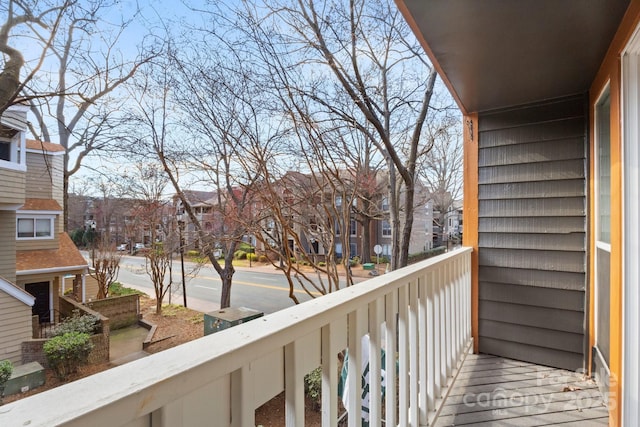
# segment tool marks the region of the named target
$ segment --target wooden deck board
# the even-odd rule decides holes
[[[578,373],[486,355],[469,355],[461,368],[457,379],[453,385],[434,426],[464,425],[473,426],[548,426],[555,425],[567,427],[580,426],[608,426],[608,411],[595,382]]]

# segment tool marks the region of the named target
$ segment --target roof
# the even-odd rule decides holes
[[[467,113],[486,111],[587,92],[598,70],[613,37],[629,4],[629,0],[520,0],[516,1],[496,0],[396,0],[397,4],[463,111]]]
[[[59,234],[59,249],[25,250],[16,252],[16,275],[39,272],[43,273],[56,271],[77,270],[88,266],[87,262],[81,254],[73,242],[65,232]]]
[[[29,306],[33,306],[35,302],[35,297],[30,294],[24,290],[18,287],[12,283],[1,277],[0,278],[0,289],[9,295],[17,299],[25,304]]]
[[[53,153],[61,152],[65,152],[65,148],[62,145],[53,143],[40,141],[30,139],[26,139],[26,148],[31,150],[35,150]]]
[[[61,212],[64,210],[57,201],[52,199],[42,199],[26,198],[23,206],[18,211],[56,211]]]

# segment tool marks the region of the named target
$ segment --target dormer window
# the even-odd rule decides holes
[[[9,161],[11,161],[11,143],[7,141],[0,140],[0,160]]]
[[[17,219],[17,239],[49,239],[53,238],[54,228],[54,216],[19,216]]]

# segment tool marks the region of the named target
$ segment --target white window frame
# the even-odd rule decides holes
[[[30,215],[20,214],[16,216],[16,239],[21,241],[28,240],[51,240],[55,238],[55,215]],[[34,236],[30,237],[25,237],[19,236],[18,229],[18,224],[21,219],[29,219],[34,221]],[[35,236],[36,230],[36,220],[48,220],[50,225],[50,234],[47,236]]]
[[[0,138],[1,141],[10,143],[10,161],[0,159],[0,168],[21,171],[26,171],[26,140],[23,132],[18,132],[11,138]]]
[[[623,249],[623,281],[622,292],[623,298],[622,352],[623,378],[622,413],[623,425],[638,425],[640,421],[640,409],[637,405],[637,398],[640,393],[640,368],[638,362],[640,358],[640,340],[637,333],[640,322],[640,291],[637,286],[640,281],[640,267],[636,257],[640,248],[640,190],[637,184],[640,180],[640,127],[638,120],[640,113],[640,25],[622,54],[622,155],[623,175],[622,186],[623,198],[622,217],[623,231],[622,235]]]
[[[392,235],[392,228],[390,222],[386,220],[383,220],[382,223],[381,228],[382,226],[382,236],[385,237],[391,237]]]

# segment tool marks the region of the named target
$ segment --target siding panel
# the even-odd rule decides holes
[[[16,237],[15,239],[16,228],[15,211],[0,211],[0,276],[1,276],[10,282],[15,283],[16,279]]]
[[[0,183],[2,183],[2,191],[0,191],[0,203],[15,204],[22,204],[25,200],[25,172],[6,169],[0,167]]]
[[[479,218],[479,230],[481,234],[494,232],[499,233],[585,233],[585,216],[568,217],[528,217],[516,218]]]
[[[504,267],[514,269],[521,269],[554,271],[581,273],[585,273],[585,252],[579,252],[557,251],[510,249],[484,248],[479,254],[479,261],[480,265],[492,267]]]
[[[479,345],[482,352],[570,369],[582,368],[584,361],[585,288],[586,254],[585,247],[586,225],[586,97],[578,96],[507,110],[481,114],[479,118],[479,254]]]
[[[31,322],[31,307],[14,298],[0,290],[0,325],[3,325],[0,329],[0,360],[9,359],[15,364],[21,364],[21,343],[32,338]]]
[[[518,182],[531,182],[549,180],[584,179],[586,165],[584,160],[574,160],[552,161],[543,163],[508,165],[485,167],[479,169],[479,184],[511,183]]]
[[[522,249],[526,249],[556,251],[582,251],[585,244],[585,234],[580,232],[569,233],[565,234],[539,233],[511,233],[487,232],[480,234],[479,240],[479,246],[485,248]]]
[[[583,179],[576,179],[572,180],[543,181],[516,183],[487,184],[479,186],[479,198],[484,200],[497,199],[541,198],[558,198],[571,197],[576,195],[580,195],[584,196],[585,187]]]

